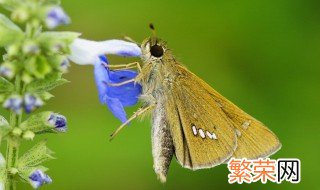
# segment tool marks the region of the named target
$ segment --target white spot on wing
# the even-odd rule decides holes
[[[193,133],[196,137],[197,133],[198,135],[197,131],[196,126],[193,125],[192,128]]]
[[[241,135],[241,134],[240,130],[236,129],[236,134],[239,138]]]
[[[216,141],[217,137],[216,134],[212,132],[211,136],[212,134],[212,139],[215,139]]]
[[[212,139],[212,134],[208,131],[206,131],[206,135],[211,139]]]
[[[245,121],[242,125],[243,128],[246,129],[250,126],[251,120],[247,120],[249,121]]]
[[[199,133],[202,139],[203,138],[204,139],[205,138],[205,134],[203,130],[201,129],[199,129]]]
[[[214,140],[218,139],[217,138],[216,134],[212,132],[212,133],[208,131],[206,131],[206,135],[211,139]]]

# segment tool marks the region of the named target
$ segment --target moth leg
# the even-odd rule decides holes
[[[141,70],[141,66],[139,62],[133,62],[131,63],[125,64],[115,65],[111,65],[104,63],[104,66],[111,69],[112,70],[116,71],[117,70],[123,70],[137,68],[140,73],[142,69]]]
[[[149,102],[149,104],[151,104],[156,105],[157,103],[157,101],[155,97],[150,93],[146,93],[141,95],[140,95],[139,99],[140,97],[140,99],[146,101],[144,102]]]
[[[133,79],[127,80],[120,83],[105,83],[109,86],[120,86],[133,82],[135,82],[135,78]]]
[[[153,103],[152,105],[149,105],[146,107],[139,108],[137,112],[136,112],[124,123],[120,126],[112,133],[110,137],[110,141],[119,133],[121,129],[122,129],[133,120],[139,116],[140,115],[146,112],[154,107]]]

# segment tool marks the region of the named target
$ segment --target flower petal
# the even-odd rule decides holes
[[[99,95],[99,99],[102,104],[107,104],[109,109],[117,118],[121,120],[122,123],[127,120],[126,115],[124,108],[125,106],[129,106],[134,105],[137,103],[139,95],[141,94],[141,86],[132,82],[124,85],[118,86],[111,86],[107,83],[118,83],[135,78],[137,76],[137,72],[129,70],[117,71],[109,71],[109,69],[105,67],[104,63],[107,64],[108,62],[106,56],[99,56],[98,62],[94,64],[94,71],[95,79],[98,90]]]
[[[29,178],[30,184],[34,187],[32,188],[37,189],[44,184],[47,184],[52,183],[52,179],[46,174],[41,170],[37,169],[39,170],[36,170],[30,174]]]
[[[137,72],[136,71],[128,70],[120,70],[118,71],[111,71],[109,72],[109,76],[110,82],[114,83],[118,83],[122,82],[135,78],[137,76]]]
[[[107,106],[111,112],[112,112],[115,117],[116,117],[123,123],[127,121],[126,113],[122,104],[119,99],[115,98],[111,98],[106,96],[105,99],[105,103],[106,101]]]
[[[48,11],[46,19],[46,24],[49,29],[53,29],[60,25],[66,25],[70,23],[70,18],[68,16],[61,7],[57,6],[52,6]]]
[[[109,54],[114,54],[122,56],[131,56],[136,57],[141,55],[141,50],[139,46],[133,43],[124,41],[122,40],[110,40],[98,42],[82,39],[76,39],[71,45],[71,54],[68,58],[77,64],[84,65],[89,64],[93,65],[99,61],[99,57],[100,55]]]
[[[118,98],[123,105],[124,107],[129,106],[135,105],[138,101],[138,99],[141,93],[142,89],[140,85],[133,82],[120,86],[108,86],[107,89],[108,87],[107,95],[110,97],[114,97]],[[112,83],[118,83],[135,78],[137,75],[136,71],[124,70],[122,71],[114,71],[116,72],[110,71],[109,75],[111,84]]]
[[[49,117],[47,121],[49,125],[53,127],[56,132],[66,132],[67,130],[67,120],[65,116],[61,115],[60,114],[52,113]]]
[[[107,85],[106,83],[110,81],[109,78],[108,70],[107,69],[101,62],[102,61],[98,61],[94,66],[94,73],[96,85],[98,90],[99,98],[99,99],[101,103],[105,103],[104,98],[104,97],[107,92]]]

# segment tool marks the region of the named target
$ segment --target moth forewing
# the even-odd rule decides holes
[[[262,157],[266,157],[271,155],[278,151],[281,147],[281,143],[275,134],[262,123],[246,113],[230,101],[224,97],[212,88],[206,83],[195,75],[191,74],[189,78],[194,81],[198,81],[199,88],[203,88],[205,92],[209,94],[219,107],[220,108],[218,111],[225,115],[235,129],[237,137],[237,148],[232,156],[238,158],[244,158],[252,159]],[[185,70],[185,68],[179,66],[181,70]]]
[[[171,101],[167,107],[168,118],[172,132],[172,136],[175,147],[175,153],[178,160],[181,165],[187,168],[193,169],[193,170],[212,167],[222,163],[232,155],[237,145],[237,141],[233,126],[228,120],[226,116],[218,112],[219,108],[206,92],[200,86],[189,80],[189,71],[177,68],[177,76],[173,82],[171,91],[166,95],[170,97]]]

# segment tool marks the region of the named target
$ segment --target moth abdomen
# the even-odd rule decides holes
[[[169,168],[174,152],[174,147],[172,137],[170,131],[169,125],[167,119],[166,121],[165,113],[163,105],[159,101],[153,113],[152,134],[152,150],[154,162],[154,168],[155,172],[158,176],[159,180],[162,182],[166,182],[166,179]]]

